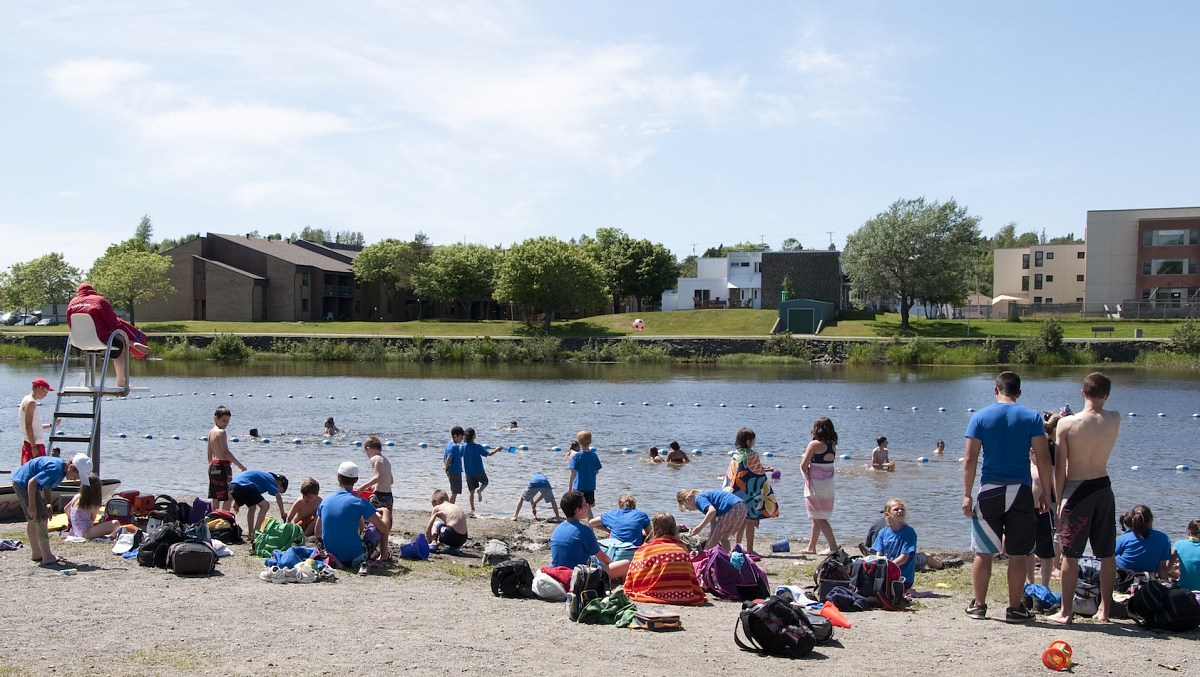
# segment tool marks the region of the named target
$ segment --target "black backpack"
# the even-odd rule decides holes
[[[186,525],[190,523],[190,506],[178,502],[172,497],[168,495],[159,495],[155,501],[155,510],[162,511],[170,515],[174,520]]]
[[[204,517],[203,522],[208,524],[216,520],[222,520],[230,526],[209,526],[210,539],[216,539],[227,545],[234,545],[243,544],[242,530],[238,524],[234,515],[226,511],[212,511]]]
[[[502,562],[493,566],[491,581],[491,588],[493,595],[508,598],[531,598],[535,596],[532,590],[533,576],[530,566],[525,559],[516,559]]]
[[[136,558],[139,566],[166,568],[168,551],[170,546],[185,540],[183,531],[177,523],[167,523],[157,528],[154,532],[144,539],[138,550]]]
[[[813,574],[813,579],[816,586],[816,592],[815,596],[818,601],[824,602],[830,590],[837,586],[849,587],[852,559],[843,549],[839,548],[824,559]]]
[[[208,543],[195,541],[186,541],[173,544],[167,548],[166,567],[177,575],[199,575],[206,576],[211,575],[216,566],[218,558],[216,553]]]
[[[905,582],[897,565],[884,557],[874,556],[855,560],[851,572],[850,589],[874,602],[885,610],[903,609],[906,605],[905,590]]]
[[[806,614],[773,595],[760,602],[745,602],[735,625],[734,639],[737,646],[743,650],[789,658],[799,658],[809,655],[816,643],[816,637]],[[739,629],[748,641],[743,642],[739,634]]]
[[[1137,587],[1126,605],[1129,616],[1146,629],[1180,632],[1190,631],[1200,626],[1200,603],[1192,591],[1177,587],[1168,588],[1156,580],[1149,580]]]

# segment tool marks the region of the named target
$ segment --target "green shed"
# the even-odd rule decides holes
[[[779,315],[778,333],[786,332],[796,334],[815,334],[819,325],[823,321],[827,324],[836,320],[837,313],[835,305],[831,303],[809,299],[796,299],[782,302],[778,305]]]

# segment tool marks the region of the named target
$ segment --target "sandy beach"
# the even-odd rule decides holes
[[[1025,625],[1003,624],[1003,567],[998,565],[990,594],[990,620],[976,622],[962,614],[969,597],[969,568],[918,574],[915,589],[936,591],[939,597],[918,600],[912,612],[872,612],[849,614],[853,629],[835,631],[835,642],[819,647],[805,661],[793,662],[739,651],[731,639],[739,603],[715,601],[704,607],[680,607],[684,631],[658,633],[570,623],[562,604],[492,597],[489,587],[490,570],[477,557],[486,538],[500,537],[536,568],[549,563],[547,542],[553,523],[472,518],[465,556],[433,555],[429,561],[403,563],[364,577],[342,571],[335,583],[277,585],[259,581],[262,564],[240,545],[211,578],[182,578],[114,556],[107,545],[55,543],[56,552],[72,561],[79,574],[70,577],[31,564],[27,550],[0,553],[0,578],[10,601],[10,614],[3,625],[0,675],[307,675],[450,674],[566,674],[618,672],[643,675],[819,669],[825,675],[944,674],[1033,674],[1045,672],[1039,656],[1052,640],[1065,639],[1074,647],[1075,674],[1142,675],[1200,673],[1199,631],[1175,636],[1145,632],[1129,621],[1062,628],[1041,622]],[[762,560],[772,585],[807,584],[818,560],[797,555],[794,551]],[[408,540],[425,527],[426,513],[406,510],[397,514],[393,540]],[[23,537],[23,524],[0,524],[0,538]]]

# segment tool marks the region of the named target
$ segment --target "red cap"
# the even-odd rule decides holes
[[[32,387],[40,387],[52,392],[54,391],[49,382],[41,378],[32,380]]]

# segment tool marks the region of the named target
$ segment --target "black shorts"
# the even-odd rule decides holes
[[[587,491],[581,491],[585,499],[585,503],[590,506],[595,506],[595,490],[589,490]]]
[[[377,509],[382,508],[392,508],[394,500],[392,492],[383,492],[375,491],[369,500],[370,504]]]
[[[1060,540],[1063,556],[1073,558],[1082,557],[1086,546],[1090,543],[1093,555],[1098,558],[1114,557],[1116,538],[1116,524],[1115,501],[1109,476],[1079,482],[1068,481],[1064,493],[1064,502],[1059,528]]]
[[[1053,516],[1051,510],[1044,513],[1038,513],[1036,517],[1035,534],[1035,545],[1034,554],[1038,557],[1044,559],[1050,559],[1056,556],[1054,540],[1054,523]]]
[[[458,548],[465,544],[468,538],[467,534],[460,534],[452,528],[443,523],[438,525],[438,540],[439,544],[452,548]]]
[[[255,506],[264,501],[263,496],[256,488],[238,484],[230,484],[230,489],[229,493],[234,502],[235,506]]]
[[[1035,545],[1036,511],[1031,487],[1021,484],[1002,485],[988,484],[981,486],[975,503],[972,521],[972,549],[979,554],[998,554],[1002,551],[1011,556],[1022,556],[1032,554]]]
[[[450,493],[455,495],[463,493],[462,490],[462,472],[457,472],[447,471],[446,473],[451,489]]]
[[[229,492],[230,488],[229,481],[232,476],[232,470],[231,463],[227,461],[210,461],[208,471],[209,487],[208,494],[208,498],[218,501],[224,501],[229,500]]]
[[[488,486],[488,478],[486,473],[481,473],[477,474],[470,474],[466,476],[468,491],[485,488]]]

